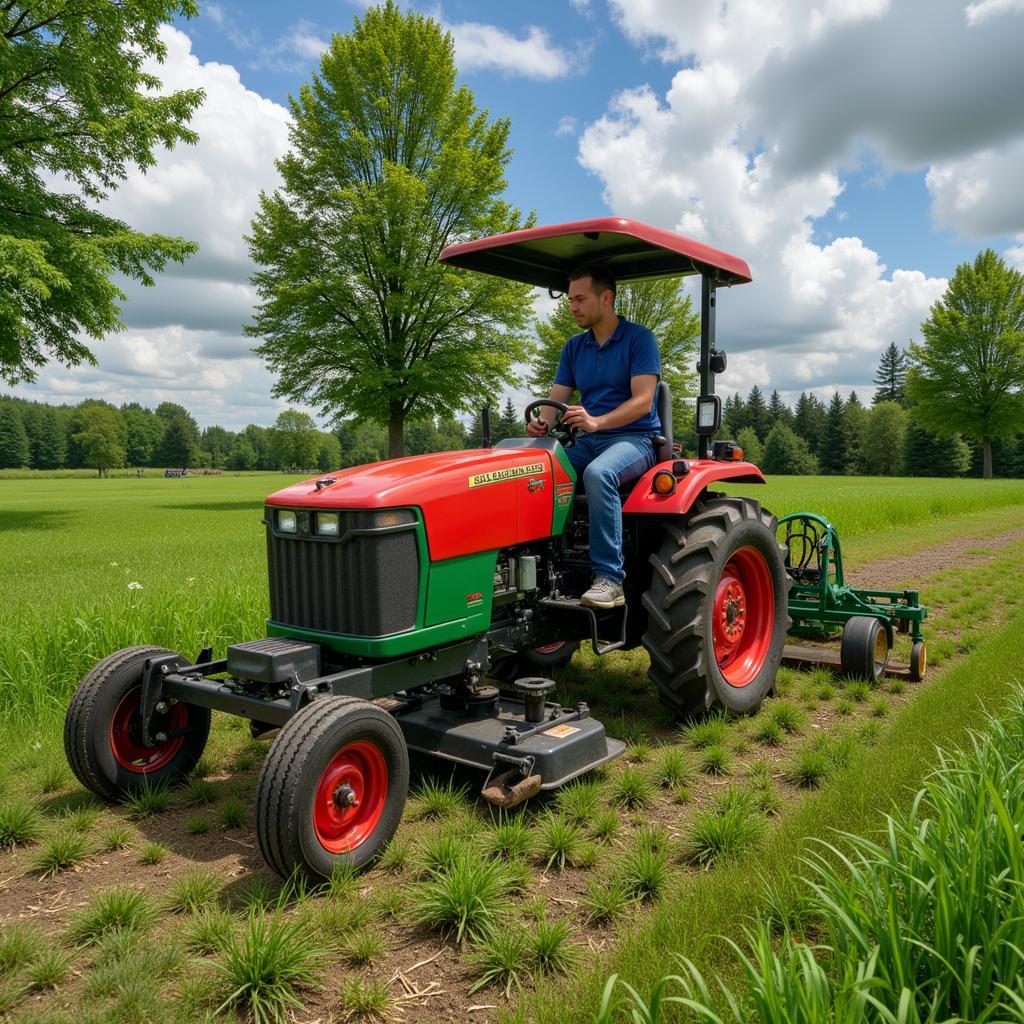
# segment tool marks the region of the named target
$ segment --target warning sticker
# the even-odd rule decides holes
[[[567,724],[562,724],[545,731],[544,735],[559,738],[565,738],[581,730],[577,727],[574,727]]]
[[[470,476],[467,484],[471,488],[501,482],[526,476],[533,476],[545,473],[546,467],[542,462],[537,464],[518,465]]]

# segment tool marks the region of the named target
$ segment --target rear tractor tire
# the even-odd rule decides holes
[[[98,662],[81,681],[72,698],[65,718],[64,743],[68,763],[81,784],[106,800],[117,801],[140,790],[145,785],[171,784],[182,779],[195,767],[205,747],[212,719],[209,709],[177,701],[163,714],[153,714],[152,731],[169,733],[167,742],[149,748],[142,744],[140,711],[144,665],[148,659],[176,653],[160,647],[138,646],[119,651]]]
[[[404,737],[396,721],[378,706],[357,697],[318,697],[287,721],[274,741],[262,767],[257,789],[256,830],[260,848],[268,865],[285,879],[297,869],[317,881],[330,878],[334,867],[344,865],[361,868],[372,862],[392,837],[401,817],[409,785],[409,759]]]
[[[843,674],[848,677],[865,679],[873,683],[878,683],[884,675],[889,649],[888,635],[882,620],[869,616],[856,616],[847,620],[843,632],[840,649],[840,663]]]
[[[661,548],[651,556],[652,582],[643,599],[649,622],[642,639],[651,661],[648,675],[656,685],[661,702],[680,717],[702,713],[716,704],[735,714],[754,713],[772,689],[781,660],[788,623],[788,597],[790,581],[785,568],[786,547],[776,540],[777,520],[755,500],[738,497],[716,497],[697,504],[686,522],[667,522]]]

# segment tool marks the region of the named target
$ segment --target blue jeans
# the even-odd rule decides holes
[[[656,456],[651,435],[643,433],[598,432],[579,436],[574,446],[567,449],[567,454],[588,497],[590,556],[594,573],[621,585],[625,577],[622,547],[622,514],[618,486],[636,479],[655,464]]]

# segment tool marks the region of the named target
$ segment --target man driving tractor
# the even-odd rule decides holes
[[[561,422],[584,432],[566,452],[588,497],[592,585],[580,598],[580,604],[598,609],[624,605],[621,501],[618,488],[636,479],[655,464],[656,456],[653,440],[662,430],[655,404],[656,389],[661,372],[660,353],[652,331],[625,319],[615,313],[616,282],[608,270],[598,265],[586,265],[569,276],[568,298],[575,321],[584,331],[565,342],[549,399],[567,404],[578,389],[581,405],[570,405]],[[527,425],[530,436],[545,436],[552,425],[542,416]]]

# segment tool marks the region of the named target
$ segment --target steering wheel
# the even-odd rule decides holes
[[[569,408],[566,403],[551,399],[539,399],[530,403],[523,412],[528,424],[531,418],[541,420],[541,407],[546,406],[554,408],[557,413],[555,423],[549,428],[548,435],[553,437],[561,443],[566,448],[573,446],[580,431],[578,427],[562,423],[562,418]]]

